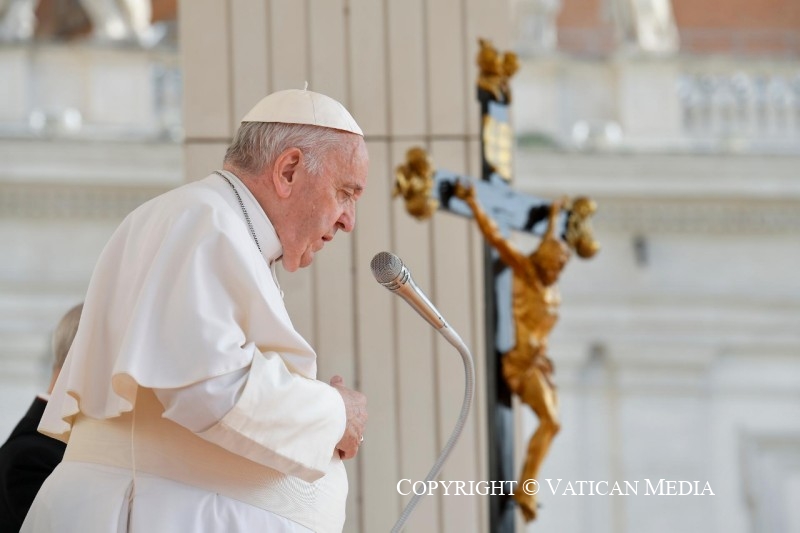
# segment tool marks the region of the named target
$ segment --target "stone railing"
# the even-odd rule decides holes
[[[514,120],[521,142],[545,142],[566,148],[693,152],[800,153],[800,59],[782,59],[685,56],[658,58],[620,56],[599,60],[580,59],[561,56],[527,58],[514,83],[515,99]]]
[[[681,55],[705,55],[720,54],[742,58],[765,57],[775,57],[788,58],[800,56],[800,32],[790,29],[742,29],[720,28],[678,28]],[[553,32],[557,32],[557,50],[561,53],[577,57],[610,57],[617,52],[618,38],[611,23],[594,27],[565,27],[553,28]],[[530,45],[529,39],[518,39],[517,49],[522,55],[531,56],[542,50]]]
[[[107,140],[156,140],[177,141],[182,138],[182,117],[181,112],[182,84],[178,53],[173,47],[159,47],[147,49],[127,45],[101,46],[90,41],[78,44],[37,42],[2,44],[0,51],[0,138],[41,138]]]

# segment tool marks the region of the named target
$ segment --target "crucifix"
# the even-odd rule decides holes
[[[407,212],[420,220],[428,219],[438,209],[474,219],[487,243],[484,249],[486,305],[486,332],[489,459],[489,479],[510,480],[514,478],[511,398],[514,393],[533,410],[539,420],[539,426],[530,441],[524,466],[513,496],[494,496],[490,498],[491,531],[503,533],[514,532],[513,508],[515,501],[527,522],[536,518],[538,507],[535,494],[528,494],[520,484],[527,479],[535,479],[552,440],[559,428],[557,395],[553,379],[553,364],[547,351],[548,336],[556,321],[560,300],[555,283],[573,251],[585,259],[593,256],[599,248],[592,235],[590,219],[596,208],[594,202],[587,198],[547,200],[520,193],[510,188],[513,135],[509,121],[510,88],[509,80],[518,69],[517,56],[509,51],[502,55],[489,42],[481,39],[477,62],[480,70],[477,91],[481,112],[482,177],[477,180],[442,169],[436,169],[424,149],[415,146],[407,152],[405,163],[397,168],[393,195],[403,197]],[[542,236],[534,253],[524,254],[508,239],[514,230]]]

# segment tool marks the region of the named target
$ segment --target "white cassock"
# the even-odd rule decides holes
[[[26,532],[255,532],[338,532],[343,528],[347,483],[345,469],[335,450],[346,425],[344,402],[336,389],[316,379],[316,353],[291,325],[273,269],[283,250],[272,225],[248,189],[233,174],[225,172],[242,197],[262,251],[257,248],[231,185],[216,174],[161,195],[133,211],[121,224],[101,254],[89,286],[79,329],[38,429],[68,443],[64,461],[42,486],[22,528]]]

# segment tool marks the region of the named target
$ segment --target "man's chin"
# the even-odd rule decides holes
[[[284,270],[291,273],[296,271],[300,268],[304,266],[302,258],[298,261],[296,261],[289,259],[284,255],[281,261],[282,266]]]
[[[313,261],[315,253],[316,252],[310,251],[307,252],[307,253],[302,256],[299,265],[300,268],[305,268],[309,266],[310,266]]]
[[[315,253],[313,250],[307,249],[297,260],[293,260],[290,256],[288,259],[285,253],[282,259],[283,268],[288,272],[295,272],[296,270],[310,266],[313,261]]]

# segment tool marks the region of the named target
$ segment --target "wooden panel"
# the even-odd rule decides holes
[[[483,347],[476,344],[473,332],[473,317],[474,297],[472,269],[469,261],[471,220],[441,212],[433,221],[433,237],[432,256],[436,283],[434,295],[440,310],[477,358],[482,357]],[[451,433],[460,411],[464,394],[464,365],[459,353],[441,337],[437,335],[437,388],[439,415],[439,438],[444,444]],[[484,398],[476,394],[467,424],[440,477],[446,480],[489,480],[480,468],[479,459],[485,448],[479,440],[480,428],[477,422],[476,407]],[[441,532],[474,532],[485,531],[482,521],[487,497],[476,495],[442,499],[443,520]],[[438,166],[458,172],[465,172],[465,143],[461,141],[439,141],[432,144],[432,155]],[[485,376],[475,373],[476,384]]]
[[[434,463],[443,444],[438,437],[437,429],[438,423],[436,404],[436,373],[434,347],[434,329],[400,298],[395,298],[397,309],[397,348],[398,406],[400,429],[401,470],[399,479],[423,480]],[[429,221],[420,222],[408,215],[401,200],[397,199],[393,204],[394,220],[393,237],[395,253],[403,260],[420,289],[432,298],[433,274]],[[439,531],[441,495],[422,497],[407,525],[407,531]],[[392,151],[394,164],[404,161],[407,149],[413,145],[422,145],[422,141],[393,143]],[[410,495],[403,497],[403,506],[410,499]]]
[[[184,128],[187,139],[205,138],[224,139],[231,137],[231,102],[227,3],[216,0],[197,0],[191,3],[191,9],[185,7],[179,10],[179,23],[181,30],[181,57],[184,93]]]
[[[384,3],[371,0],[349,0],[347,41],[350,69],[350,110],[364,132],[368,136],[383,136],[388,134],[388,114],[387,67],[385,34]]]
[[[268,21],[267,2],[263,0],[236,0],[231,3],[231,66],[234,83],[232,84],[233,102],[231,118],[232,123],[231,130],[235,132],[242,117],[261,99],[269,93],[269,76]]]
[[[354,326],[353,319],[355,315],[353,273],[352,236],[339,233],[333,242],[326,245],[325,249],[315,256],[313,270],[316,290],[314,295],[315,303],[312,311],[315,316],[316,330],[315,334],[316,342],[315,348],[318,352],[318,378],[327,381],[335,374],[341,375],[348,386],[353,387],[356,383]]]
[[[485,349],[486,342],[485,319],[486,310],[484,284],[483,245],[483,237],[473,223],[470,234],[469,247],[470,252],[468,259],[471,265],[472,279],[472,346],[475,365],[476,387],[472,416],[476,429],[474,433],[477,467],[480,474],[478,479],[490,479],[488,457],[489,452],[487,406],[486,358]],[[485,500],[479,508],[480,516],[481,531],[490,532],[489,502]]]
[[[471,335],[473,355],[475,359],[475,375],[477,376],[475,390],[475,404],[473,414],[477,421],[476,444],[476,449],[481,449],[478,453],[478,468],[481,473],[481,479],[489,479],[489,465],[488,448],[489,430],[486,410],[487,406],[486,387],[486,296],[484,288],[483,240],[483,236],[476,225],[472,222],[470,233],[469,259],[472,275],[472,330]],[[477,176],[480,172],[480,152],[481,146],[479,141],[474,140],[467,143],[467,152],[466,156],[467,172],[470,176]],[[484,524],[489,524],[488,504],[484,503],[482,520]]]
[[[347,89],[347,60],[345,46],[345,11],[344,0],[326,0],[322,2],[313,2],[312,7],[309,11],[309,30],[310,60],[309,89],[325,94],[341,102],[349,109]]]
[[[309,35],[308,37],[306,2],[294,0],[271,0],[269,17],[270,23],[270,41],[269,48],[271,67],[271,92],[286,89],[302,89],[310,74],[308,68],[308,57]]]
[[[277,269],[278,277],[281,288],[284,292],[284,302],[294,327],[312,346],[316,346],[317,341],[315,333],[315,298],[314,293],[315,287],[313,271],[313,266],[299,269],[292,273],[285,271],[280,265]]]
[[[390,195],[390,163],[387,142],[369,142],[370,175],[366,193],[359,202],[357,227],[354,233],[355,241],[357,336],[359,387],[368,397],[369,421],[365,436],[365,442],[359,454],[361,473],[361,495],[350,494],[349,498],[360,498],[361,532],[389,531],[400,514],[400,502],[396,487],[399,477],[398,461],[400,452],[396,406],[397,388],[395,349],[394,296],[390,294],[375,281],[369,266],[376,253],[390,248],[390,211],[388,207]]]
[[[474,71],[474,61],[472,55],[464,47],[463,9],[461,0],[438,0],[426,3],[427,17],[428,91],[430,98],[427,108],[429,109],[430,133],[434,135],[461,135],[466,133],[466,114],[472,111],[473,80],[465,73]]]
[[[221,169],[225,152],[228,144],[223,142],[192,142],[184,145],[184,178],[186,182],[194,181],[205,178],[214,170]]]
[[[511,45],[511,17],[510,0],[489,1],[485,0],[466,0],[466,25],[467,44],[469,47],[471,42],[477,46],[477,40],[478,36],[490,39],[502,51],[509,49]]]
[[[475,364],[476,382],[476,393],[472,416],[475,423],[476,455],[480,479],[489,479],[487,418],[486,367],[486,356],[485,349],[486,341],[485,320],[486,306],[484,286],[484,271],[483,254],[484,240],[476,225],[471,223],[468,260],[471,266],[472,319],[472,347]],[[466,161],[469,176],[478,176],[480,172],[480,142],[475,139],[467,143]],[[480,519],[484,531],[489,531],[489,517],[488,501],[484,501],[480,509],[481,514]]]
[[[471,345],[475,362],[475,403],[473,407],[472,416],[475,421],[475,446],[478,469],[481,479],[489,479],[489,468],[488,445],[490,428],[488,426],[486,384],[486,295],[484,290],[483,237],[475,224],[471,222],[469,240],[469,259],[472,275],[472,318]],[[481,145],[478,140],[472,140],[466,144],[467,151],[466,156],[467,173],[471,176],[480,176],[480,155]],[[484,527],[483,531],[489,531],[489,504],[486,500],[480,508],[481,513],[480,520]]]
[[[425,31],[422,0],[407,0],[402,2],[387,2],[389,21],[389,45],[390,121],[391,133],[395,135],[422,135],[427,133],[427,113],[425,39]]]

